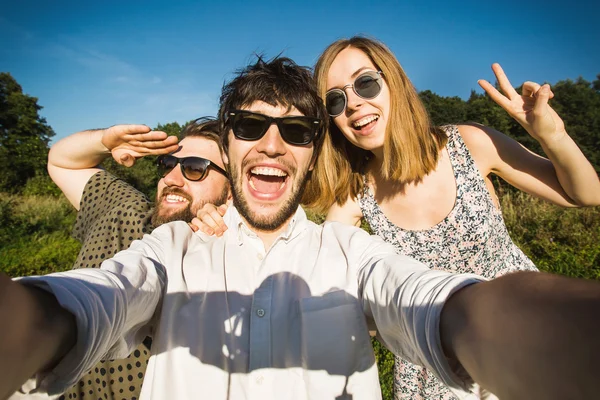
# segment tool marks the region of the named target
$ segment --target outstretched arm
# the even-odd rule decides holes
[[[4,399],[11,395],[22,383],[40,370],[49,370],[74,346],[76,339],[76,324],[73,315],[61,307],[54,296],[40,289],[25,286],[13,281],[7,276],[0,272],[0,325],[2,329],[0,344],[0,399]]]
[[[600,356],[600,343],[597,336],[600,329],[600,282],[576,279],[538,272],[521,272],[507,275],[491,281],[465,287],[451,296],[444,307],[441,316],[441,340],[447,356],[458,360],[473,379],[502,399],[537,399],[596,398],[600,390],[600,380],[596,377],[597,361]]]
[[[493,69],[503,94],[487,81],[482,80],[478,82],[493,100],[509,113],[509,115],[522,125],[527,132],[539,142],[550,161],[519,148],[516,142],[487,131],[496,149],[481,157],[486,159],[490,163],[489,168],[515,186],[553,202],[563,205],[578,206],[600,205],[600,181],[593,167],[570,136],[566,132],[563,121],[547,102],[553,95],[548,84],[540,85],[533,82],[524,82],[521,96],[517,93],[506,76],[499,64],[493,64]]]
[[[0,376],[0,399],[11,393],[21,384],[35,374],[38,381],[37,388],[42,392],[57,394],[73,385],[81,375],[103,358],[125,358],[150,332],[150,324],[163,295],[166,283],[165,258],[163,250],[172,248],[172,243],[186,242],[184,237],[174,235],[168,223],[133,244],[129,249],[119,252],[112,258],[104,261],[101,268],[86,268],[40,276],[24,277],[12,282],[7,276],[0,273]],[[178,230],[185,236],[191,231],[185,227]]]
[[[148,155],[164,154],[178,150],[177,138],[160,131],[151,131],[146,125],[117,125],[106,129],[92,130],[79,132],[60,140],[52,146],[48,158],[48,171],[52,179],[62,191],[75,208],[79,209],[81,198],[85,185],[92,176],[99,171],[99,164],[105,159],[111,156],[119,163],[128,167],[132,166],[138,158]]]

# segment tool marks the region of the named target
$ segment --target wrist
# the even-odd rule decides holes
[[[110,128],[107,128],[95,131],[94,130],[93,134],[98,136],[94,139],[99,143],[97,149],[99,154],[103,155],[107,157],[111,155],[111,152],[114,146],[111,145],[106,138],[108,132],[109,132]]]
[[[562,129],[563,130],[557,130],[554,134],[548,135],[538,137],[538,141],[544,149],[551,149],[557,146],[560,146],[563,141],[567,138],[569,138],[568,134],[567,134],[566,130]]]

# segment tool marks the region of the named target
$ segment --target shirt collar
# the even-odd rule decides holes
[[[245,235],[252,238],[257,238],[256,234],[243,220],[238,211],[234,206],[230,206],[223,218],[231,233],[234,234],[237,239],[238,244],[241,245],[243,241],[243,236]],[[291,240],[299,234],[305,229],[307,220],[305,211],[299,206],[296,212],[293,216],[284,232],[282,232],[278,239],[286,242]]]

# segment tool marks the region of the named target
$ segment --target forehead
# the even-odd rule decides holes
[[[371,59],[363,51],[353,47],[348,47],[341,51],[334,59],[328,71],[327,78],[327,89],[342,86],[348,83],[347,81],[355,78],[362,72],[368,70],[377,70],[377,68]]]
[[[273,117],[288,116],[302,116],[305,115],[296,108],[297,107],[278,104],[279,105],[274,106],[265,102],[257,100],[257,101],[252,102],[249,106],[245,106],[240,109],[254,112]]]
[[[180,148],[172,154],[178,157],[186,157],[193,156],[206,158],[212,161],[220,162],[221,158],[219,147],[215,141],[202,137],[187,137],[179,142]]]

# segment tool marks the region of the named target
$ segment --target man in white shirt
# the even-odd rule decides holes
[[[39,389],[56,393],[73,382],[99,359],[123,356],[148,334],[154,336],[152,354],[142,390],[142,399],[335,398],[381,398],[367,324],[373,322],[383,343],[394,352],[433,371],[460,396],[468,398],[472,378],[503,398],[571,398],[598,394],[598,382],[591,377],[600,346],[595,339],[600,301],[599,284],[535,273],[514,274],[483,284],[478,277],[434,271],[407,257],[396,255],[393,247],[359,229],[336,223],[312,224],[297,205],[322,141],[327,116],[309,71],[284,58],[252,64],[224,87],[219,116],[223,125],[224,160],[230,174],[234,204],[224,217],[229,229],[220,239],[194,232],[183,221],[164,225],[103,264],[101,270],[81,270],[22,279],[17,283],[0,277],[0,321],[7,320],[12,307],[21,315],[0,336],[0,398],[33,373],[38,373]],[[45,335],[36,334],[36,328],[43,328]]]

